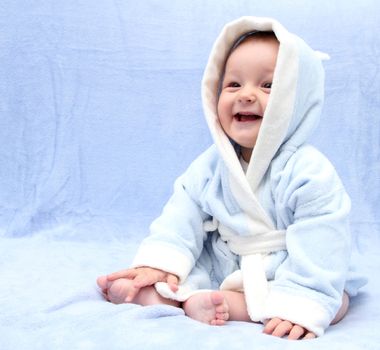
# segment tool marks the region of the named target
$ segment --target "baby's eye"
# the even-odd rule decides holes
[[[269,83],[264,83],[263,86],[263,88],[267,89],[271,89],[272,87],[272,82],[267,82]]]
[[[231,82],[227,84],[227,87],[237,88],[240,87],[240,84],[236,82]]]

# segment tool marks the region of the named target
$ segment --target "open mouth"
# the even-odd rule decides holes
[[[246,114],[238,113],[234,115],[234,117],[237,121],[242,122],[247,122],[252,121],[259,120],[263,119],[261,118],[263,117],[255,114]]]

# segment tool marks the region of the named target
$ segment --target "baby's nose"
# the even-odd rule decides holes
[[[245,88],[243,89],[242,89],[239,95],[238,99],[240,103],[252,103],[256,101],[257,99],[257,95],[255,89],[251,88]]]

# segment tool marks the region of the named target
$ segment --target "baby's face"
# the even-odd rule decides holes
[[[261,39],[253,38],[249,38],[238,46],[227,59],[221,93],[219,97],[218,106],[218,116],[222,127],[227,135],[233,140],[241,146],[244,160],[249,161],[254,146],[255,146],[259,131],[269,98],[277,57],[279,45],[278,41],[273,38]]]

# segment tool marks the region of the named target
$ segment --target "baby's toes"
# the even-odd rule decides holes
[[[225,320],[215,319],[216,320],[212,320],[210,323],[211,325],[216,326],[221,326],[225,325],[226,321]]]
[[[228,308],[227,302],[226,304],[225,302],[221,304],[216,306],[215,309],[216,313],[225,313],[229,311]]]
[[[216,315],[216,319],[219,320],[227,321],[229,318],[229,313],[227,312],[217,312]]]
[[[107,289],[107,283],[108,285],[107,276],[101,276],[97,278],[97,284],[102,290],[103,291]]]

